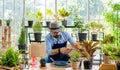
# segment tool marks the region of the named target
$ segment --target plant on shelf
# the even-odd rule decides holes
[[[72,68],[72,69],[76,69],[75,70],[79,68],[80,63],[81,51],[75,50],[76,51],[72,51],[70,54],[70,58],[69,61],[71,62]]]
[[[5,52],[0,61],[0,65],[3,65],[1,67],[5,66],[8,67],[16,67],[17,69],[17,67],[20,63],[21,58],[20,57],[20,52],[19,51],[15,51],[13,47],[9,47],[7,51]]]
[[[37,33],[41,33],[42,29],[42,22],[41,22],[43,18],[43,15],[41,11],[37,11],[37,13],[35,13],[36,18],[36,22],[34,23],[32,27],[34,32]]]
[[[26,32],[24,26],[23,28],[24,21],[22,19],[22,26],[19,38],[18,39],[18,49],[22,51],[22,53],[24,53],[27,47],[26,42]]]
[[[32,13],[28,11],[26,13],[28,20],[28,26],[31,27],[32,27],[33,21],[34,13]]]
[[[41,11],[37,11],[35,14],[36,18],[36,20],[32,27],[34,32],[35,40],[36,41],[41,41],[41,36],[42,32],[41,34],[42,30],[42,22],[41,22],[43,18],[43,15]]]
[[[32,26],[34,32],[37,33],[41,33],[42,29],[42,23],[38,21],[37,21],[33,24],[33,28]]]
[[[53,17],[52,18],[53,12],[51,9],[46,9],[46,13],[47,21],[46,19],[46,24],[49,28],[50,22],[50,21]]]
[[[74,24],[77,29],[78,27],[78,32],[81,33],[85,31],[89,30],[89,27],[85,24],[83,19],[77,14],[75,14],[74,17],[75,17],[74,20]]]
[[[49,19],[52,18],[53,12],[51,9],[46,9],[46,14]]]
[[[75,28],[74,29],[79,32],[78,33],[79,40],[80,42],[84,40],[86,40],[87,36],[87,33],[82,33],[88,30],[89,28],[90,27],[86,24],[85,24],[83,19],[77,14],[75,14],[74,17],[74,22]]]
[[[65,18],[69,16],[71,13],[64,8],[62,8],[58,10],[59,14],[63,19],[64,21],[65,19]]]
[[[29,20],[33,20],[34,15],[35,14],[29,11],[28,12],[27,10],[26,15],[28,19]]]
[[[7,26],[9,26],[11,22],[11,19],[7,19],[6,22]]]
[[[90,22],[89,26],[90,24],[90,29],[92,33],[91,38],[93,41],[97,41],[97,34],[102,31],[103,32],[104,27],[103,26],[100,22],[100,20],[98,20],[98,23],[94,21]]]
[[[63,18],[62,20],[62,24],[65,26],[67,26],[67,22],[66,17],[67,17],[72,13],[68,11],[64,8],[62,8],[58,10],[59,15]]]
[[[104,31],[101,29],[104,29],[103,25],[100,23],[100,20],[98,20],[98,23],[94,21],[93,20],[90,24],[90,28],[92,32],[92,34],[96,34],[101,31]]]

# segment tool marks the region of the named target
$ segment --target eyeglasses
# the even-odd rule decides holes
[[[57,35],[61,32],[59,31],[52,31],[51,30],[52,34]]]

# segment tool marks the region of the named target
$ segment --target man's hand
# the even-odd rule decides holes
[[[79,50],[83,48],[82,47],[79,43],[74,43],[73,46],[74,48]]]
[[[62,47],[64,48],[60,48],[60,52],[64,54],[67,54],[69,53],[74,49],[70,48]]]

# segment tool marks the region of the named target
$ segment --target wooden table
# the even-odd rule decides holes
[[[72,68],[70,64],[69,64],[66,66],[57,66],[50,64],[52,63],[48,63],[47,62],[46,67],[40,67],[40,65],[33,66],[33,68],[30,64],[29,70],[72,70]],[[79,68],[78,70],[80,70]]]
[[[52,63],[48,63],[47,62],[46,67],[40,67],[40,65],[39,64],[34,67],[33,68],[30,64],[29,70],[73,70],[70,64],[69,64],[66,66],[57,66],[50,64]],[[92,70],[99,70],[99,65],[95,66],[96,65],[93,65]],[[90,70],[88,69],[84,69],[83,64],[81,68],[82,69],[77,69],[80,70]],[[26,70],[28,70],[27,68]]]

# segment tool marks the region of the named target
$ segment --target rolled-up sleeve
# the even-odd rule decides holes
[[[51,50],[52,52],[52,46],[50,40],[48,36],[45,37],[46,47],[46,51],[48,55],[52,55]]]

